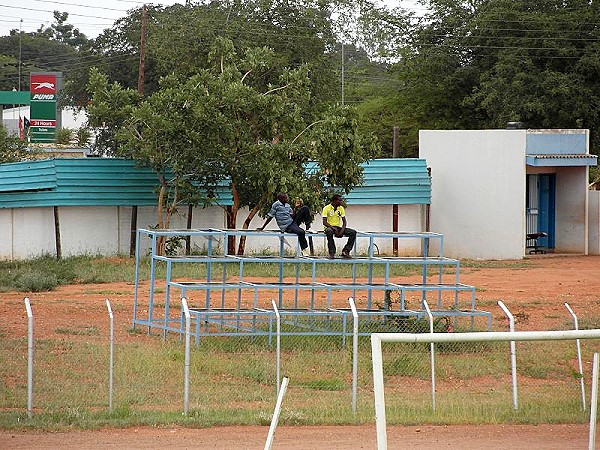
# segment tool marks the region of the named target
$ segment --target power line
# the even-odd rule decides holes
[[[26,11],[41,12],[53,13],[55,11],[33,8],[23,7],[19,7],[10,5],[0,4],[0,7],[22,10]],[[90,18],[99,19],[105,19],[110,21],[114,21],[114,19],[105,17],[95,16],[86,15],[73,13],[69,13],[69,15],[73,15],[73,16]]]
[[[38,2],[46,4],[49,3],[70,6],[74,6],[83,8],[96,9],[111,11],[122,12],[126,14],[127,10],[98,6],[93,6],[74,3],[72,3],[50,0],[30,0],[33,1]]]

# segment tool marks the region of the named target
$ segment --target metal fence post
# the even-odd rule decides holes
[[[33,370],[34,350],[33,327],[33,315],[30,300],[27,296],[24,300],[28,319],[28,360],[27,379],[28,389],[27,387],[28,397],[27,410],[29,419],[33,417]]]
[[[189,410],[189,382],[190,360],[190,320],[191,318],[187,302],[185,298],[182,298],[181,302],[185,317],[185,352],[184,375],[184,415],[188,416],[187,415]]]
[[[513,389],[513,407],[515,411],[518,409],[517,376],[516,365],[516,346],[515,341],[510,341],[511,372],[512,381]],[[510,332],[515,332],[515,324],[514,317],[507,307],[506,307],[502,301],[498,301],[499,306],[507,316],[509,320],[509,328]]]
[[[356,414],[357,398],[357,388],[358,366],[358,316],[354,300],[351,296],[349,302],[352,313],[353,319],[353,353],[352,376],[352,410],[354,414]]]
[[[430,345],[431,372],[432,394],[432,408],[435,412],[436,406],[436,397],[435,392],[436,388],[435,371],[435,344],[432,342]],[[430,333],[433,334],[434,332],[434,326],[433,317],[430,309],[428,304],[426,300],[422,300],[424,306],[426,310],[429,320],[430,329]]]
[[[582,407],[583,411],[587,411],[586,410],[585,388],[584,384],[582,363],[581,348],[580,340],[576,338],[576,345],[578,360],[578,367],[580,386],[581,393]],[[573,319],[574,323],[574,329],[579,331],[578,324],[578,319],[574,312],[568,303],[564,303],[565,306]]]
[[[113,382],[114,374],[113,370],[114,362],[114,318],[112,309],[110,303],[109,299],[105,299],[109,316],[110,324],[109,352],[109,412],[113,412]]]
[[[277,384],[276,382],[277,393],[279,396],[281,386],[280,375],[280,365],[281,343],[281,327],[280,314],[278,310],[276,302],[272,299],[272,304],[276,317],[276,374]]]
[[[589,450],[595,450],[595,441],[597,418],[598,389],[599,373],[599,354],[594,352],[593,359],[592,382],[591,405],[589,435]]]

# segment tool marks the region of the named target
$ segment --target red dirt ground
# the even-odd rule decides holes
[[[489,264],[501,267],[461,268],[461,282],[477,286],[477,300],[483,310],[493,311],[495,328],[500,330],[505,316],[495,303],[501,299],[517,317],[517,330],[536,330],[565,329],[571,327],[571,319],[563,303],[568,302],[583,323],[587,317],[597,319],[600,314],[600,256],[562,256],[548,255],[515,262],[508,268],[506,262]],[[206,429],[164,428],[136,428],[122,430],[74,431],[63,433],[18,432],[0,431],[0,448],[62,448],[66,449],[85,448],[91,449],[110,448],[174,448],[246,449],[263,448],[268,427],[218,427]],[[588,448],[588,428],[583,425],[545,425],[541,426],[493,425],[489,426],[445,426],[391,427],[388,431],[389,449],[511,449],[520,450],[543,449]],[[62,286],[54,292],[30,294],[35,316],[36,336],[56,337],[61,327],[86,329],[92,322],[104,336],[109,324],[104,298],[109,297],[117,322],[130,322],[132,315],[132,297],[133,287],[131,283]],[[372,449],[376,447],[375,426],[280,427],[275,438],[274,449],[315,449],[328,447],[341,450],[359,448]],[[5,334],[14,337],[25,337],[27,333],[23,293],[1,293],[0,298],[0,327]],[[129,334],[125,326],[115,328],[117,340],[156,340],[143,334]],[[104,315],[107,320],[97,320]]]

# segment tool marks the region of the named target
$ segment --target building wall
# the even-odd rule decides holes
[[[556,171],[556,216],[555,225],[556,229],[555,252],[560,253],[580,253],[587,254],[588,250],[587,238],[588,234],[587,199],[588,188],[587,181],[588,167],[558,167]]]
[[[55,254],[54,224],[53,209],[46,207],[45,208],[25,209],[4,209],[0,210],[0,231],[3,238],[0,242],[0,257],[11,259],[23,259],[28,258],[46,253]]]
[[[503,259],[522,258],[525,250],[525,156],[526,130],[472,130],[440,131],[422,130],[419,134],[419,157],[426,159],[431,171],[432,182],[431,231],[442,233],[444,237],[445,255],[458,258]]]
[[[62,254],[68,256],[81,254],[104,255],[129,254],[132,207],[89,206],[85,207],[58,207],[59,214]],[[26,259],[46,253],[56,254],[54,227],[54,213],[52,207],[14,208],[0,209],[0,233],[7,238],[0,241],[0,259]],[[348,226],[362,231],[392,231],[392,206],[350,205],[347,210]],[[193,212],[192,229],[224,228],[225,219],[223,210],[219,207],[195,208]],[[421,205],[400,205],[399,210],[399,231],[422,231],[422,209]],[[277,251],[279,247],[278,234],[274,233],[273,238],[265,237],[248,238],[246,248],[248,252]],[[156,207],[138,207],[137,228],[153,228],[157,222]],[[400,239],[399,244],[399,253],[409,255],[420,255],[420,241],[416,239]],[[185,229],[187,225],[187,207],[172,217],[171,229]],[[392,253],[392,239],[375,241],[379,253]],[[204,237],[192,238],[191,244],[194,251],[204,251],[208,242]],[[326,245],[324,237],[320,236],[313,239],[316,253],[325,253]],[[313,221],[313,230],[322,231],[320,210]],[[142,254],[148,253],[151,245],[150,239],[144,239],[141,243]],[[358,240],[359,252],[367,252],[368,240]],[[298,242],[293,238],[287,238],[289,251],[295,251]],[[250,226],[254,229],[262,225],[264,218],[256,217]],[[238,217],[240,224],[247,215],[247,210],[241,210]],[[273,220],[266,229],[278,230]],[[345,238],[337,241],[341,250]],[[223,246],[223,242],[217,242],[216,246]]]
[[[589,217],[588,221],[589,225],[589,231],[588,248],[589,254],[596,255],[600,255],[600,191],[596,190],[591,190],[589,193]]]

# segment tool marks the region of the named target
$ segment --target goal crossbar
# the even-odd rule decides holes
[[[376,426],[378,450],[387,450],[387,436],[384,391],[384,384],[382,350],[382,342],[413,343],[437,343],[460,342],[499,342],[522,341],[566,340],[587,339],[600,339],[600,329],[587,330],[530,331],[512,332],[484,332],[460,333],[372,333],[371,338],[374,391]]]

